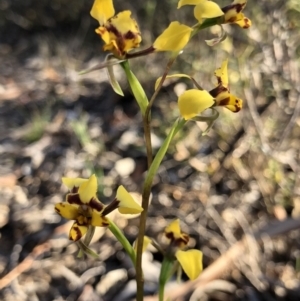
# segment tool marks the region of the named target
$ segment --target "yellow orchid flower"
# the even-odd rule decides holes
[[[206,0],[180,0],[177,8],[179,8],[185,5],[193,5],[195,6],[194,11],[194,15],[200,24],[201,23],[203,19],[207,19],[219,17],[223,15],[224,15],[224,13],[220,7],[214,2]]]
[[[193,30],[192,28],[180,23],[176,21],[172,22],[171,22],[167,29],[165,29],[161,35],[157,38],[153,44],[153,48],[157,51],[168,51],[177,52],[183,49],[189,41],[191,33]]]
[[[245,15],[241,12],[245,7],[247,3],[247,0],[234,0],[232,4],[229,5],[222,8],[222,10],[224,13],[224,23],[234,23],[238,25],[243,28],[248,28],[252,25],[251,20],[244,16]]]
[[[185,74],[177,74],[169,75],[165,78],[187,78],[191,80],[196,85],[198,89],[193,89],[187,90],[180,95],[178,99],[178,105],[180,113],[183,118],[187,120],[194,118],[206,109],[215,106],[223,106],[233,112],[237,112],[241,110],[243,101],[241,99],[230,93],[229,85],[227,68],[228,60],[226,60],[222,63],[221,68],[216,69],[214,74],[217,79],[217,87],[210,91],[202,90],[200,86],[196,82],[193,77]],[[155,86],[155,90],[161,81],[161,77],[156,80]]]
[[[95,175],[92,175],[89,179],[75,178],[76,179],[64,178],[62,179],[63,183],[69,188],[70,192],[66,197],[66,201],[55,205],[55,210],[58,214],[67,219],[73,220],[75,221],[70,231],[69,236],[70,240],[76,241],[86,234],[88,229],[90,226],[101,227],[105,227],[109,226],[109,221],[106,217],[106,215],[117,208],[121,213],[134,214],[139,213],[143,210],[142,207],[137,204],[123,186],[120,186],[117,191],[117,197],[107,206],[100,202],[96,195],[97,191],[97,180]]]
[[[181,231],[180,227],[180,223],[179,219],[177,219],[172,222],[165,228],[164,233],[165,237],[169,240],[169,243],[176,246],[177,247],[182,248],[186,247],[189,241],[189,235]]]
[[[221,68],[216,69],[214,73],[217,79],[218,83],[217,87],[208,92],[215,98],[216,104],[214,105],[219,106],[224,106],[228,109],[233,112],[237,112],[241,110],[243,101],[230,93],[229,87],[228,76],[227,68],[228,60],[226,60],[222,62]]]
[[[189,278],[192,280],[196,279],[203,270],[202,259],[203,255],[201,251],[195,249],[187,250],[188,251],[181,250],[187,246],[189,239],[189,235],[181,231],[180,226],[179,220],[177,219],[172,222],[166,227],[164,232],[165,236],[169,239],[169,244],[172,251],[173,247],[175,250],[175,256],[177,260],[180,264],[182,268]]]
[[[136,20],[131,17],[131,12],[128,10],[118,13],[116,16],[112,0],[95,0],[92,8],[90,13],[92,17],[99,21],[100,27],[96,29],[96,33],[100,35],[104,42],[105,43],[104,48],[105,51],[111,51],[116,57],[120,58],[124,57],[126,53],[132,49],[139,47],[141,40],[142,40],[140,31]]]

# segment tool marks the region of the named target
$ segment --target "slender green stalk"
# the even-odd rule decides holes
[[[124,70],[129,84],[131,88],[133,94],[139,106],[143,116],[144,116],[149,102],[145,92],[143,88],[138,80],[131,70],[128,61],[123,61],[125,62],[120,63]]]
[[[136,255],[134,250],[132,246],[122,232],[112,220],[109,220],[109,228],[110,230],[114,235],[117,239],[122,245],[129,256],[130,257],[133,264],[135,267],[136,261]]]
[[[93,251],[80,240],[76,242],[78,243],[77,244],[83,252],[84,253],[88,255],[89,255],[94,258],[99,259],[99,258],[98,254]]]
[[[172,261],[170,258],[166,257],[164,257],[161,268],[160,272],[159,281],[159,301],[164,301],[164,294],[165,286],[168,281],[171,277],[173,273],[174,259]]]
[[[95,231],[95,227],[90,225],[84,239],[84,245],[88,247],[94,235]],[[81,247],[77,256],[78,258],[82,258],[82,257],[84,253],[84,251]]]
[[[144,293],[143,292],[144,281],[143,277],[143,273],[141,265],[142,259],[143,239],[145,232],[149,200],[153,180],[164,157],[172,140],[178,131],[182,128],[186,121],[183,119],[177,119],[174,123],[168,135],[164,141],[158,152],[155,157],[149,169],[144,183],[142,197],[142,202],[143,212],[141,213],[139,231],[137,243],[136,271],[137,291],[137,301],[142,301]]]

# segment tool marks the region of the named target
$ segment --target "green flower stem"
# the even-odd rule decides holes
[[[164,292],[166,283],[168,282],[172,275],[174,271],[174,260],[171,259],[167,257],[164,257],[161,268],[160,272],[159,281],[159,301],[164,301]]]
[[[84,242],[83,242],[86,247],[88,247],[94,235],[95,231],[95,227],[90,225],[84,239]],[[82,249],[81,247],[77,256],[77,258],[82,258],[82,257],[84,253],[83,247]]]
[[[92,250],[80,240],[76,242],[82,251],[84,253],[91,256],[92,257],[96,259],[99,259],[99,257],[97,253],[96,253]],[[79,254],[78,255],[79,257]]]
[[[149,102],[145,92],[143,88],[138,80],[131,70],[128,61],[125,61],[121,63],[121,65],[124,70],[129,84],[131,88],[133,94],[139,106],[143,116],[144,116]]]
[[[109,229],[117,239],[122,245],[129,256],[134,266],[136,265],[136,255],[134,250],[132,246],[122,232],[112,220],[109,220]]]
[[[136,297],[137,301],[142,301],[144,293],[143,288],[144,281],[143,276],[142,265],[141,267],[142,260],[143,238],[145,234],[147,215],[149,203],[149,199],[153,180],[162,161],[165,155],[172,140],[179,130],[183,127],[186,122],[184,119],[177,119],[174,123],[168,135],[164,141],[158,152],[155,157],[149,169],[144,183],[142,197],[142,206],[144,210],[141,214],[139,227],[139,231],[137,243],[136,271],[137,291],[137,295]]]

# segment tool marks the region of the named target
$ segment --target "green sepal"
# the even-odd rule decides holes
[[[85,236],[84,241],[85,242],[83,242],[86,247],[88,247],[94,235],[95,231],[95,227],[90,225],[88,228],[88,230]],[[82,258],[82,257],[84,253],[84,251],[81,247],[80,250],[77,256],[77,258]]]
[[[207,135],[210,130],[212,127],[214,123],[219,116],[219,112],[216,109],[212,108],[210,109],[214,112],[213,113],[211,116],[197,116],[192,118],[191,120],[196,121],[202,122],[206,122],[208,126],[204,132],[202,133],[202,137],[203,136]]]
[[[84,253],[91,256],[92,257],[96,259],[99,259],[99,257],[97,253],[96,253],[92,250],[80,240],[76,242],[83,253]],[[83,256],[80,254],[78,254],[77,258],[81,258]],[[80,257],[78,256],[81,255]]]
[[[129,84],[131,88],[133,94],[139,106],[143,116],[144,116],[149,102],[145,92],[143,88],[138,80],[131,70],[128,61],[125,61],[121,63],[121,65],[124,70]]]
[[[107,75],[110,83],[112,87],[115,92],[116,93],[121,96],[124,96],[124,94],[115,76],[113,68],[115,66],[107,64],[109,65],[107,67],[106,69]],[[114,59],[114,57],[110,54],[106,57],[105,61],[110,62],[108,61]]]

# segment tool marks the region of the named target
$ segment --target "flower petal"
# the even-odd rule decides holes
[[[221,84],[223,87],[228,88],[228,70],[227,72],[228,59],[227,59],[223,61],[221,67],[215,70],[214,74],[217,78],[219,86]]]
[[[136,20],[131,17],[131,11],[128,10],[121,12],[109,20],[102,26],[95,30],[101,37],[105,43],[104,50],[112,51],[116,55],[121,57],[126,53],[132,49],[139,47],[140,43],[142,40],[140,31]]]
[[[165,228],[164,233],[165,237],[169,240],[169,244],[171,244],[176,247],[181,249],[186,247],[189,241],[189,235],[181,231],[180,227],[180,223],[179,219],[177,219],[172,222]]]
[[[78,205],[75,205],[64,202],[60,203],[57,203],[55,206],[55,210],[58,214],[67,219],[72,220],[76,220],[79,214],[78,209]]]
[[[180,22],[174,21],[176,22],[171,22],[168,28],[164,30],[164,31],[155,41],[153,45],[153,46],[156,50],[157,51],[172,51],[174,52],[179,51],[185,47],[188,42],[190,38],[190,35],[193,29],[183,24],[178,23]]]
[[[92,198],[96,196],[97,188],[97,179],[95,175],[92,175],[87,181],[81,184],[78,191],[79,195],[80,198],[83,203],[88,203]]]
[[[143,211],[143,209],[133,198],[122,185],[118,187],[116,198],[119,203],[118,208],[119,212],[123,214],[135,214],[139,213]]]
[[[239,112],[242,108],[243,103],[242,99],[236,97],[228,92],[225,91],[216,96],[216,105],[219,106],[224,106],[228,109],[233,112]]]
[[[69,235],[69,239],[75,241],[79,240],[81,237],[85,235],[88,229],[88,226],[86,225],[80,225],[76,222],[75,222],[70,230]]]
[[[67,186],[69,190],[71,190],[75,187],[78,187],[83,183],[88,181],[88,179],[78,178],[71,178],[63,177],[62,180],[63,184]]]
[[[95,0],[92,8],[90,13],[92,17],[99,21],[100,25],[102,25],[109,19],[114,16],[115,12],[112,0]]]
[[[210,107],[214,104],[214,99],[207,91],[203,90],[192,89],[184,92],[178,99],[178,105],[181,116],[187,120],[188,120],[198,115],[206,109]]]
[[[186,5],[197,5],[201,3],[208,1],[206,0],[180,0],[178,3],[177,9],[178,8],[179,8]]]
[[[172,233],[175,239],[176,238],[180,238],[181,234],[180,222],[179,219],[176,219],[167,226],[164,231],[166,233],[164,234]]]
[[[218,5],[218,4],[215,3],[211,1],[207,1],[197,5],[194,9],[194,15],[196,19],[200,22],[201,22],[203,18],[213,18],[218,17],[224,15],[224,13]]]
[[[109,222],[107,218],[103,216],[98,212],[94,210],[93,209],[92,214],[91,224],[92,226],[101,227],[105,227],[109,226]]]
[[[244,17],[239,20],[236,20],[234,23],[245,29],[249,28],[252,24],[251,20],[249,18],[242,16]]]
[[[194,249],[186,251],[178,250],[175,255],[182,268],[189,278],[189,279],[193,280],[197,278],[200,274],[203,269],[202,259],[203,255],[201,251]]]

